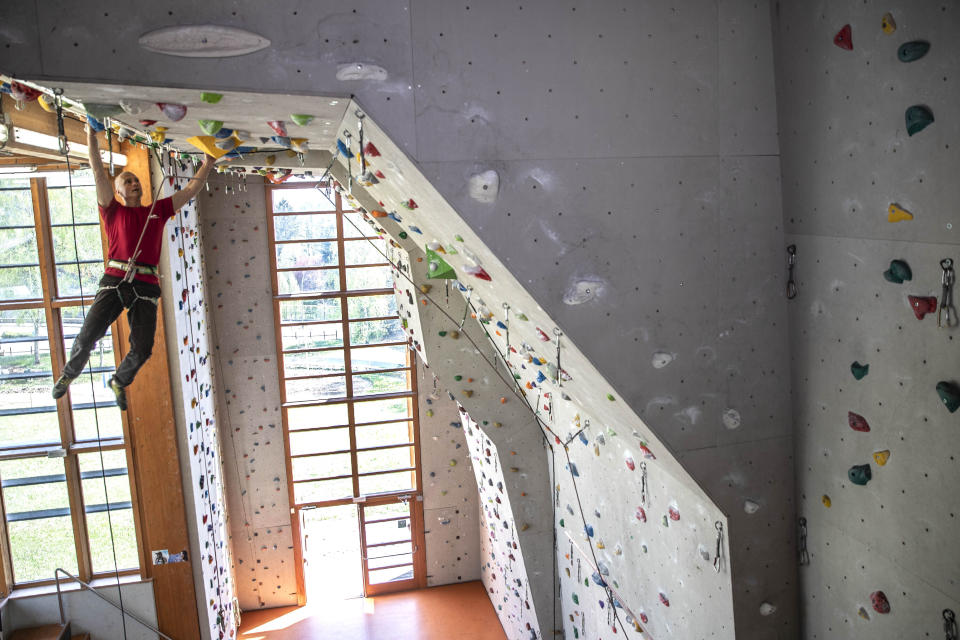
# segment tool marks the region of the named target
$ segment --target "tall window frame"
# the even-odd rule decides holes
[[[72,339],[97,292],[95,276],[102,268],[107,241],[100,227],[93,194],[92,212],[83,210],[82,221],[57,220],[49,198],[53,190],[63,190],[58,197],[63,207],[70,184],[48,185],[46,177],[29,178],[29,187],[12,186],[5,180],[4,191],[29,191],[33,211],[32,230],[27,223],[1,226],[0,233],[18,232],[35,234],[36,262],[9,265],[0,257],[0,268],[38,269],[42,295],[14,295],[12,289],[0,290],[0,324],[6,326],[8,318],[25,313],[37,316],[32,337],[0,338],[0,361],[17,351],[15,343],[30,342],[38,366],[23,373],[0,372],[1,383],[9,380],[28,381],[34,387],[27,407],[11,393],[0,401],[0,420],[8,433],[18,431],[10,426],[30,415],[56,414],[56,424],[39,430],[39,435],[10,438],[0,432],[0,589],[6,594],[15,589],[55,584],[52,567],[43,566],[44,577],[38,577],[39,568],[25,564],[24,548],[37,543],[31,536],[48,536],[43,553],[51,553],[49,540],[62,545],[64,537],[72,531],[75,559],[62,554],[63,567],[85,581],[121,575],[142,576],[141,529],[127,414],[120,411],[103,381],[116,369],[122,356],[117,322],[113,324],[82,375],[72,384],[70,393],[54,401],[48,391],[65,364]],[[86,232],[86,256],[68,255],[75,234]],[[75,286],[68,284],[69,272],[80,265],[83,272]],[[70,529],[50,525],[68,517]],[[114,565],[114,544],[119,555],[119,572]],[[49,357],[49,370],[41,364],[41,355]],[[93,192],[92,181],[79,188]]]

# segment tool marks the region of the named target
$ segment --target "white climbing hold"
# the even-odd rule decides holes
[[[759,611],[761,615],[766,616],[772,615],[777,610],[776,606],[766,601],[761,603]]]
[[[709,562],[710,560],[710,553],[706,546],[700,543],[698,550],[700,555],[704,561]]]
[[[470,197],[478,202],[487,203],[493,203],[497,198],[499,187],[499,177],[496,171],[492,170],[488,170],[471,176],[468,182],[468,192]]]
[[[155,105],[152,103],[140,100],[124,99],[120,99],[119,104],[123,111],[130,115],[139,115]]]
[[[606,281],[599,278],[585,278],[573,281],[567,289],[563,297],[563,302],[568,305],[577,305],[585,303],[603,295],[606,288]]]
[[[734,409],[727,409],[722,416],[722,422],[727,429],[732,430],[739,428],[741,424],[741,417],[738,411]]]
[[[746,513],[751,515],[756,513],[760,508],[760,504],[752,500],[747,499],[744,503],[744,510]]]
[[[385,81],[388,77],[387,71],[382,67],[376,65],[357,62],[338,65],[336,78],[341,81],[371,80],[372,81]]]
[[[655,369],[662,369],[671,363],[676,358],[676,354],[659,351],[653,354],[652,360],[652,364]]]

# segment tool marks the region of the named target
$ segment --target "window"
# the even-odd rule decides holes
[[[6,534],[0,545],[14,575],[5,577],[8,583],[20,585],[52,583],[56,567],[61,567],[85,580],[114,571],[114,545],[120,573],[137,573],[139,557],[122,416],[107,385],[116,365],[113,331],[109,331],[94,350],[84,373],[72,383],[69,393],[57,402],[50,395],[51,385],[58,376],[95,292],[103,266],[103,247],[91,173],[74,173],[72,195],[65,172],[30,178],[0,178],[0,345],[0,485]]]
[[[395,303],[392,275],[384,240],[376,237],[358,212],[343,211],[340,196],[335,194],[333,203],[314,185],[286,184],[267,187],[273,264],[284,426],[287,439],[292,502],[295,506],[344,504],[356,497],[396,493],[411,493],[418,490],[418,452],[413,361]]]

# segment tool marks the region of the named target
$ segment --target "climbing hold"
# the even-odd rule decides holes
[[[578,595],[574,593],[573,595],[572,593],[572,599],[575,604],[579,604],[579,600]]]
[[[348,158],[352,156],[346,144],[341,139],[337,139],[337,144],[338,152]]]
[[[948,381],[941,381],[937,383],[936,390],[944,405],[950,413],[955,413],[960,406],[960,388],[955,384]]]
[[[834,37],[833,41],[836,46],[846,50],[853,50],[852,37],[852,30],[850,24],[846,24]]]
[[[16,81],[10,83],[10,95],[19,103],[27,103],[38,99],[41,94],[42,93],[38,90]]]
[[[885,466],[889,458],[890,454],[890,450],[884,450],[882,451],[878,451],[873,453],[873,458],[878,466]]]
[[[113,104],[85,103],[83,104],[87,114],[92,116],[99,120],[116,116],[124,112],[119,105]]]
[[[670,506],[668,509],[669,518],[675,521],[679,521],[680,517],[679,510],[674,506]]]
[[[574,462],[570,462],[568,466],[569,470],[571,473],[573,477],[579,477],[579,475],[577,467]]]
[[[891,203],[888,208],[888,222],[894,223],[911,220],[914,218],[913,214],[896,204]]]
[[[645,458],[654,460],[657,458],[642,440],[639,444],[639,447]]]
[[[594,535],[594,530],[593,526],[589,524],[585,524],[584,530],[587,536],[592,538]]]
[[[851,372],[856,380],[860,380],[866,376],[869,372],[869,364],[862,364],[857,361],[851,364]]]
[[[309,144],[307,138],[290,138],[290,147],[294,152],[302,154],[309,152]],[[365,186],[369,186],[376,183],[376,180],[371,181],[361,178],[360,181]]]
[[[183,105],[172,103],[156,103],[158,108],[159,108],[166,118],[174,122],[180,121],[187,114],[187,107]]]
[[[606,396],[607,400],[611,401],[615,401],[615,397],[611,394],[609,392]]]
[[[431,249],[426,248],[426,255],[428,262],[427,277],[435,279],[455,279],[456,275],[455,270],[441,258],[439,254]]]
[[[667,607],[671,606],[670,605],[669,599],[667,597],[663,592],[659,592],[659,599],[662,604]]]
[[[468,193],[471,198],[479,202],[486,203],[491,203],[495,201],[497,197],[499,186],[499,177],[496,171],[492,170],[488,170],[471,176],[468,182]]]
[[[288,137],[288,134],[285,125],[283,121],[267,121],[267,125],[280,137]]]
[[[535,328],[539,340],[543,342],[549,342],[550,340],[549,336],[541,329],[538,327]]]
[[[635,463],[632,457],[628,454],[625,455],[625,463],[628,469],[632,471],[635,470]]]
[[[463,267],[463,271],[468,274],[476,277],[482,280],[488,281],[492,280],[491,276],[479,265],[466,265]]]
[[[830,508],[832,504],[832,502],[829,496],[825,494],[823,494],[821,500],[822,502],[825,507]]]
[[[407,232],[403,231],[402,231],[397,235],[402,239],[406,239],[409,237],[408,236]]]
[[[848,423],[851,429],[860,432],[869,432],[870,428],[866,419],[862,416],[853,412],[848,412]]]
[[[912,136],[921,131],[929,125],[934,122],[934,116],[931,110],[927,107],[923,105],[915,105],[908,108],[905,113],[906,127],[909,135]]]
[[[268,166],[272,166],[276,161],[276,156],[275,154],[271,154],[265,157],[265,162]]]
[[[896,24],[894,19],[891,13],[888,12],[883,15],[881,22],[881,27],[883,32],[888,35],[894,33],[896,30]]]
[[[370,215],[375,218],[383,218],[388,217],[388,213],[384,211],[375,209],[374,209],[370,211]]]
[[[420,291],[425,294],[428,294],[432,288],[432,285],[426,284],[421,284],[419,287]]]
[[[848,478],[855,484],[862,486],[866,485],[872,478],[871,468],[869,464],[862,465],[853,465],[848,471]]]
[[[213,156],[215,158],[219,158],[226,154],[229,150],[220,148],[216,143],[216,139],[212,136],[193,136],[186,139],[186,142],[192,145],[206,154]]]
[[[777,607],[771,603],[765,601],[761,603],[759,610],[760,614],[764,616],[769,616],[776,612]]]
[[[310,124],[315,117],[316,116],[304,114],[291,114],[290,118],[296,125],[301,126],[306,126]]]
[[[138,121],[142,126],[148,127],[153,126],[157,122],[156,120],[146,119],[142,119]]]
[[[673,361],[676,355],[665,352],[654,352],[652,359],[652,366],[656,369],[660,369],[665,367]]]
[[[105,130],[105,126],[99,121],[92,116],[88,114],[86,117],[88,124],[93,131],[97,132],[101,132]],[[153,132],[151,132],[152,137]],[[161,139],[162,142],[162,136]]]
[[[882,614],[890,613],[891,607],[889,602],[883,591],[878,590],[870,594],[871,603],[875,611]]]
[[[216,134],[223,128],[223,121],[202,119],[197,121],[201,129],[208,135],[214,136]]]
[[[119,100],[119,105],[124,112],[130,115],[139,115],[152,106],[150,102],[138,100],[124,99]]]
[[[230,137],[234,135],[234,130],[226,127],[222,127],[213,134],[217,138],[226,138]],[[239,130],[236,134],[238,138],[243,139],[249,138],[249,132],[239,132]]]
[[[381,155],[379,151],[375,145],[371,142],[367,142],[363,149],[366,156],[377,157]]]
[[[213,92],[201,92],[200,97],[201,101],[210,104],[215,104],[219,103],[223,96],[222,94]]]
[[[407,201],[400,203],[403,207],[409,210],[413,210],[419,207],[418,205],[412,198]]]
[[[918,40],[902,44],[897,51],[898,59],[902,62],[911,62],[919,59],[926,55],[930,48],[930,43],[926,41]]]
[[[738,411],[734,409],[726,409],[722,415],[722,421],[725,427],[729,430],[733,430],[739,428],[741,424],[741,417]]]
[[[53,103],[53,99],[44,94],[38,95],[37,101],[41,108],[46,112],[55,113],[55,106]]]
[[[901,284],[905,281],[912,281],[912,270],[905,261],[899,259],[891,261],[889,269],[883,272],[884,279],[892,283]]]
[[[922,320],[926,314],[936,312],[938,302],[935,297],[925,296],[908,296],[909,303],[914,313],[918,320]]]
[[[744,510],[747,514],[751,515],[756,513],[760,508],[760,504],[752,500],[748,499],[744,501]]]
[[[473,393],[474,393],[473,390],[466,389],[462,391],[463,395],[468,398],[472,397]]]
[[[642,506],[638,506],[636,509],[635,516],[640,522],[646,523],[647,519],[646,512]]]

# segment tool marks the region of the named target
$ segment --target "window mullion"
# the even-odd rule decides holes
[[[337,242],[338,252],[338,270],[340,281],[340,292],[341,320],[342,326],[346,397],[353,398],[353,374],[352,370],[349,315],[346,292],[347,288],[346,277],[346,267],[344,263],[344,227],[342,199],[338,191],[335,198],[336,208]],[[355,422],[354,403],[351,399],[347,404],[349,431],[352,483],[354,496],[360,496],[358,465],[356,427]]]

